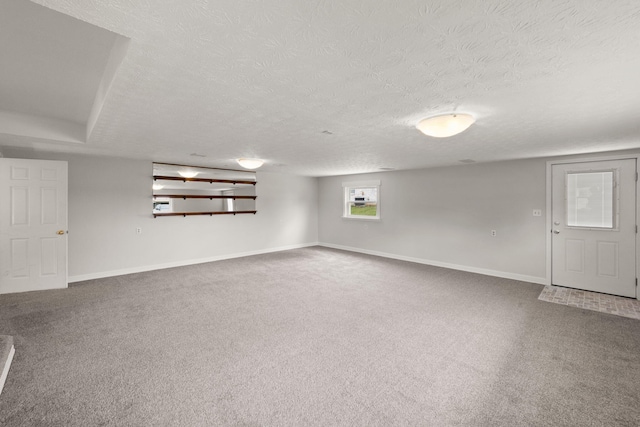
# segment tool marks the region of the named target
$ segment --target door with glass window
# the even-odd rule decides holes
[[[567,287],[636,298],[636,159],[616,160],[552,165],[552,284]]]

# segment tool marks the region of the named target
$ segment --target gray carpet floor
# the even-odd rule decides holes
[[[211,426],[215,425],[268,426],[386,426],[390,425],[435,426],[636,426],[640,424],[640,321],[537,300],[543,286],[335,250],[316,247],[84,282],[66,289],[0,296],[0,334],[13,335],[16,354],[0,402],[1,426]]]

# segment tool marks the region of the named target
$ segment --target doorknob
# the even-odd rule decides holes
[[[559,234],[561,232],[558,230],[553,230],[554,235],[555,234]]]
[[[59,235],[63,235],[65,234],[64,230],[58,230],[57,233]]]

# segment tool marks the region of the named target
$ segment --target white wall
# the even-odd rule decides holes
[[[153,218],[151,214],[152,209],[151,186],[152,165],[150,161],[115,158],[31,152],[26,150],[3,148],[4,157],[66,160],[69,164],[69,281],[74,281],[236,256],[317,244],[317,214],[318,210],[317,179],[287,175],[257,172],[257,215],[226,215]],[[136,234],[136,227],[142,227],[142,234]]]
[[[533,208],[545,212],[546,200],[546,159],[529,160],[465,165],[451,167],[320,178],[319,187],[319,239],[322,244],[403,259],[536,282],[544,284],[546,273],[546,232],[545,217],[532,217]],[[380,221],[342,219],[343,182],[381,180],[380,205],[382,217]],[[491,229],[497,231],[497,237],[490,236]]]
[[[172,217],[152,219],[151,161],[36,152],[3,147],[5,157],[65,160],[69,161],[69,273],[72,281],[296,247],[319,243],[330,246],[546,284],[546,163],[549,158],[466,165],[418,170],[317,178],[258,172],[257,199],[258,215]],[[381,180],[381,219],[377,221],[342,219],[343,182]],[[543,217],[532,217],[532,209],[542,209]],[[136,226],[143,229],[141,236],[135,233]],[[490,230],[497,230],[497,237],[490,237]],[[638,153],[630,151],[610,154]]]

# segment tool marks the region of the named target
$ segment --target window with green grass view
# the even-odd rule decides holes
[[[344,185],[345,193],[345,209],[344,216],[353,218],[376,219],[380,218],[379,211],[379,182],[374,182],[367,185],[362,185],[366,183],[360,183],[360,185]]]

